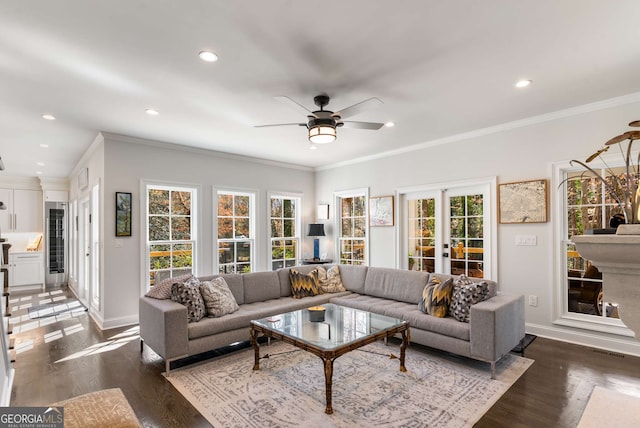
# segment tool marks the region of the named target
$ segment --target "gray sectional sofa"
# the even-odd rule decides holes
[[[461,322],[452,317],[438,318],[423,313],[418,307],[424,287],[433,275],[444,281],[448,275],[376,267],[339,265],[342,282],[347,291],[297,299],[292,297],[288,268],[276,271],[223,275],[239,306],[239,311],[217,318],[207,318],[188,324],[186,307],[170,300],[160,300],[143,296],[139,302],[141,349],[144,343],[164,359],[168,373],[172,361],[249,339],[250,320],[330,302],[340,305],[369,311],[409,321],[412,342],[490,363],[492,378],[495,373],[495,363],[517,345],[525,336],[524,296],[496,294],[496,284],[488,280],[491,298],[471,306],[470,323]],[[299,266],[295,269],[306,274],[316,266]],[[216,276],[200,277],[206,281]]]

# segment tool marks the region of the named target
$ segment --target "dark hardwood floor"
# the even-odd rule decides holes
[[[67,290],[47,290],[55,294],[11,294],[10,299],[12,308],[17,357],[11,401],[11,406],[40,406],[96,390],[118,387],[123,391],[144,427],[209,427],[208,422],[160,375],[164,370],[164,362],[148,348],[141,355],[137,327],[127,327],[104,331],[98,329],[86,312],[81,311],[34,319],[29,318],[27,305],[36,306],[41,302],[66,295]],[[526,350],[526,356],[536,362],[485,415],[476,427],[575,427],[586,405],[592,389],[596,385],[634,395],[640,396],[640,358],[616,354],[538,337]]]

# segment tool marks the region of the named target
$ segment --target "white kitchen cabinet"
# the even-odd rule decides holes
[[[42,232],[43,228],[43,210],[42,191],[36,190],[12,189],[0,189],[0,199],[7,208],[4,210],[0,210],[0,232],[5,233]]]
[[[42,252],[10,252],[9,257],[9,286],[14,287],[31,285],[44,286],[44,260]]]

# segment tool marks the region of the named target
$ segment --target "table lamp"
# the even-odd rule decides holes
[[[313,255],[314,260],[320,260],[319,253],[319,240],[318,236],[325,236],[324,228],[324,224],[309,224],[309,229],[308,236],[316,237],[314,240],[314,257]]]

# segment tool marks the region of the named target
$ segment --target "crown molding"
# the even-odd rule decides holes
[[[177,144],[117,134],[105,132],[101,132],[105,141],[111,140],[121,142],[143,145],[171,150],[175,150],[183,152],[188,152],[200,155],[235,160],[250,162],[277,167],[313,172],[314,168],[282,162],[224,152]]]
[[[640,92],[636,92],[631,94],[578,106],[540,115],[501,124],[437,139],[375,154],[331,164],[315,168],[315,171],[322,171],[394,156],[401,154],[417,151],[432,147],[485,136],[515,129],[552,121],[569,117],[612,108],[624,105],[640,102]]]

